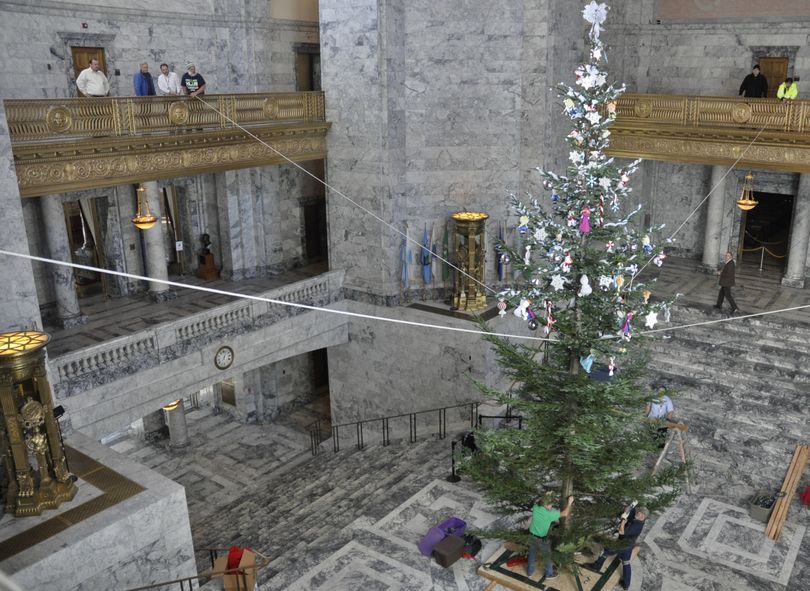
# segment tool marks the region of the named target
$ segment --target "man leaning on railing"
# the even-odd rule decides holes
[[[80,73],[76,81],[77,87],[81,95],[87,97],[100,97],[107,96],[110,90],[110,86],[106,76],[99,68],[99,61],[93,57],[90,61],[89,67]]]

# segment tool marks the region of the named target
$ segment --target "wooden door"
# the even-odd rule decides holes
[[[768,83],[768,92],[767,97],[771,98],[775,98],[779,85],[787,79],[788,65],[788,57],[760,57],[759,62],[761,74],[765,76]]]
[[[99,47],[71,47],[73,62],[74,74],[74,78],[78,76],[81,71],[89,67],[90,60],[94,58],[99,61],[99,66],[101,71],[107,74],[104,51],[104,49]]]

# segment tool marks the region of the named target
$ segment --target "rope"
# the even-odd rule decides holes
[[[105,274],[181,288],[189,289],[237,298],[259,301],[283,306],[371,320],[377,320],[397,324],[472,334],[496,336],[500,337],[534,341],[553,341],[553,339],[523,335],[491,332],[474,329],[447,326],[346,311],[286,301],[260,296],[245,294],[203,286],[187,284],[145,276],[95,267],[10,251],[0,249],[0,255],[7,255],[34,261],[64,266],[72,268],[97,272]]]
[[[787,255],[777,255],[764,246],[759,247],[747,249],[743,248],[741,252],[758,252],[763,250],[771,256],[778,259],[785,258]]]

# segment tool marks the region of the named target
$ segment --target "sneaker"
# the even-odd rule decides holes
[[[721,310],[722,308],[722,306],[714,305],[713,308],[717,310]]]
[[[583,564],[582,566],[585,568],[595,572],[599,572],[599,568],[597,567],[596,562],[592,562],[592,563]]]
[[[730,311],[730,316],[735,316],[738,312],[738,308],[735,308]]]
[[[546,575],[544,578],[544,580],[548,580],[557,578],[559,576],[557,571],[555,571],[550,575]]]
[[[629,585],[625,585],[624,581],[620,579],[619,583],[621,587],[624,591],[628,591],[629,589]]]

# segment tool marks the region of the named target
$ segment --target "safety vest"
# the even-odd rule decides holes
[[[798,94],[798,89],[796,83],[792,83],[788,88],[784,82],[778,87],[777,98],[782,99],[788,99],[792,100],[797,98]]]

